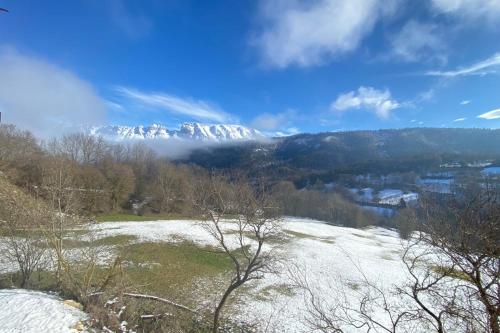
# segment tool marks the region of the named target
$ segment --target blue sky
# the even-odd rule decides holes
[[[500,0],[299,0],[207,1],[173,0],[128,1],[124,0],[24,1],[0,0],[0,6],[9,9],[10,13],[0,13],[0,107],[4,120],[32,130],[41,135],[50,135],[74,126],[100,124],[118,124],[131,125],[159,123],[174,127],[187,120],[208,123],[237,123],[257,128],[267,133],[319,132],[324,131],[414,127],[500,127]]]

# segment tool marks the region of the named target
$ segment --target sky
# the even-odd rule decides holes
[[[496,128],[500,126],[500,0],[216,0],[212,1],[178,0],[88,0],[54,1],[0,0],[0,7],[8,9],[8,13],[0,12],[0,108],[2,120],[30,130],[41,136],[49,136],[84,126],[101,125],[147,125],[158,123],[174,129],[184,122],[242,124],[272,135],[349,130],[418,127],[465,127]]]

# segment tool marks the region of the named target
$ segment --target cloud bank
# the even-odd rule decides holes
[[[0,48],[0,110],[2,114],[2,122],[14,124],[21,128],[32,131],[37,136],[46,137],[81,128],[81,126],[101,124],[106,115],[106,107],[104,102],[90,84],[69,71],[40,59],[23,55],[10,48]]]
[[[264,64],[270,67],[283,68],[293,65],[305,67],[321,64],[339,55],[355,50],[365,36],[371,32],[378,21],[393,13],[399,2],[398,0],[322,0],[312,1],[290,0],[261,0],[260,19],[264,27],[257,35],[255,43],[259,50]]]
[[[342,112],[350,110],[356,110],[363,109],[375,113],[380,118],[384,119],[388,118],[393,110],[401,107],[401,104],[392,98],[390,91],[388,89],[380,90],[370,87],[365,87],[361,86],[358,90],[339,95],[337,99],[332,103],[331,108],[333,112]]]

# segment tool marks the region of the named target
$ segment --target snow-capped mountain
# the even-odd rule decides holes
[[[257,140],[265,137],[257,130],[238,125],[214,124],[185,123],[178,129],[170,130],[162,125],[154,124],[150,126],[124,126],[112,125],[100,127],[95,127],[90,130],[90,134],[103,137],[108,140],[116,141],[131,140],[137,139],[141,140],[150,139],[178,139],[192,141],[215,142],[244,141]]]

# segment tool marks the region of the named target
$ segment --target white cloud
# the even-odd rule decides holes
[[[467,100],[462,100],[464,101],[460,102],[460,105],[467,105],[471,103],[471,101]]]
[[[497,109],[490,111],[477,116],[479,118],[485,119],[488,120],[500,119],[500,109]]]
[[[265,131],[272,131],[285,128],[289,126],[296,115],[296,111],[291,109],[284,112],[278,113],[276,114],[264,113],[257,116],[253,119],[250,125],[254,128]]]
[[[334,111],[345,111],[355,109],[363,109],[374,112],[379,118],[389,118],[391,111],[401,107],[401,104],[392,98],[389,90],[380,90],[370,87],[360,87],[357,91],[353,91],[339,95],[335,102],[332,103],[331,108]]]
[[[10,48],[0,48],[0,110],[2,114],[3,122],[10,123],[31,131],[36,135],[44,137],[56,134],[82,126],[100,124],[106,116],[106,108],[105,103],[90,84],[84,81],[71,72],[40,59],[23,55]]]
[[[287,129],[286,129],[283,131],[277,131],[273,133],[268,133],[268,136],[273,137],[285,137],[295,135],[300,133],[300,131],[298,128],[292,127]]]
[[[179,114],[198,120],[206,121],[205,120],[220,122],[226,122],[235,120],[230,115],[226,113],[218,106],[210,102],[201,100],[197,100],[190,98],[183,98],[168,94],[159,92],[149,93],[142,92],[138,90],[124,87],[116,87],[116,91],[123,97],[134,102],[144,106]]]
[[[446,49],[446,44],[437,25],[425,23],[421,23],[413,20],[411,20],[405,24],[398,34],[394,35],[391,41],[392,47],[391,55],[404,61],[411,62],[415,62],[424,59],[434,59],[441,63],[445,63],[447,58],[445,53]]]
[[[451,78],[455,77],[477,75],[484,75],[496,73],[497,67],[500,67],[500,53],[498,53],[493,56],[489,58],[471,65],[467,67],[463,67],[456,70],[446,71],[430,71],[425,74],[431,76],[439,76]]]
[[[259,115],[254,118],[250,124],[251,127],[259,130],[264,133],[268,136],[277,136],[277,137],[293,135],[299,133],[300,131],[297,127],[293,126],[299,116],[296,110],[289,109],[284,112],[279,113],[275,114],[265,113]]]
[[[493,20],[500,17],[500,1],[496,0],[431,0],[432,2],[433,8],[442,13],[455,15],[461,17],[471,19],[480,19],[485,18],[489,20]]]
[[[464,118],[458,118],[452,121],[455,122],[462,122],[466,120],[468,118],[462,117]]]
[[[400,0],[318,0],[314,1],[294,0],[261,0],[261,21],[263,28],[254,42],[259,49],[264,62],[267,66],[282,68],[292,65],[298,65],[304,67],[321,64],[336,56],[355,50],[359,45],[363,38],[371,32],[378,21],[384,17],[392,14]]]

